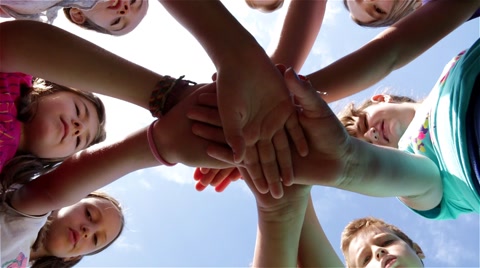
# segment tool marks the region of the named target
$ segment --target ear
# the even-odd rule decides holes
[[[83,256],[79,255],[81,256],[77,256],[71,257],[63,258],[63,261],[67,262],[70,261],[76,261],[80,260]]]
[[[417,254],[420,259],[424,259],[425,257],[425,256],[422,249],[421,248],[417,243],[413,243],[413,248]]]
[[[384,94],[378,94],[371,97],[371,99],[372,102],[384,102],[388,103],[392,102],[392,99],[390,95]]]
[[[78,25],[82,25],[86,20],[86,18],[84,14],[80,9],[76,8],[72,8],[69,10],[70,16],[71,18],[74,23]]]

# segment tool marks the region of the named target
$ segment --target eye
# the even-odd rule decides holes
[[[75,104],[75,107],[77,116],[81,115],[80,114],[80,111],[77,104]]]
[[[93,219],[91,214],[89,210],[87,208],[86,210],[86,214],[87,218],[89,221],[93,221]]]
[[[368,123],[367,117],[366,114],[363,114],[364,128],[365,126],[365,132],[368,131],[369,128]]]
[[[81,142],[81,141],[80,137],[77,137],[76,142],[76,148],[78,148]]]
[[[387,240],[382,243],[382,246],[387,246],[393,243],[394,240],[390,240],[392,239],[388,240]]]
[[[138,1],[134,0],[131,0],[130,3],[130,5],[132,5]]]
[[[120,22],[120,18],[118,18],[114,20],[111,24],[111,26],[115,26],[116,25]]]
[[[381,14],[385,14],[387,13],[378,7],[379,6],[374,5],[374,9],[377,13]]]
[[[363,262],[363,266],[365,266],[370,262],[371,258],[370,254],[366,257],[365,258]]]
[[[97,246],[98,242],[98,239],[96,234],[94,234],[93,237],[93,241],[95,246]]]

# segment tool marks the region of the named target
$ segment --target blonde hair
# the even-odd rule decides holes
[[[372,228],[386,228],[390,231],[408,244],[411,248],[415,250],[415,244],[411,238],[410,238],[402,231],[397,227],[393,225],[389,224],[382,220],[374,217],[365,217],[363,218],[357,219],[350,222],[344,229],[341,236],[341,249],[345,259],[346,266],[350,268],[349,262],[352,261],[348,259],[348,252],[351,241],[356,237],[363,231]]]

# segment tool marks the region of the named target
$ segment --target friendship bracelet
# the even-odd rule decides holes
[[[184,74],[177,79],[173,78],[169,76],[165,76],[157,83],[152,91],[149,102],[149,109],[152,115],[153,116],[159,118],[164,115],[175,105],[177,100],[175,98],[189,85],[194,85],[197,83],[187,80],[183,80]]]
[[[157,149],[155,143],[153,139],[153,129],[154,125],[157,121],[158,120],[154,120],[150,125],[147,130],[147,138],[149,146],[151,152],[158,162],[166,166],[175,166],[176,164],[177,163],[173,164],[168,162],[163,158],[162,158]]]

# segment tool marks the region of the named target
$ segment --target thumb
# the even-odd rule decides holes
[[[321,97],[319,93],[311,84],[308,80],[303,80],[299,79],[297,75],[293,69],[289,68],[285,73],[285,82],[290,92],[294,95],[295,99],[302,108],[304,113],[313,113],[317,114],[329,106]]]

